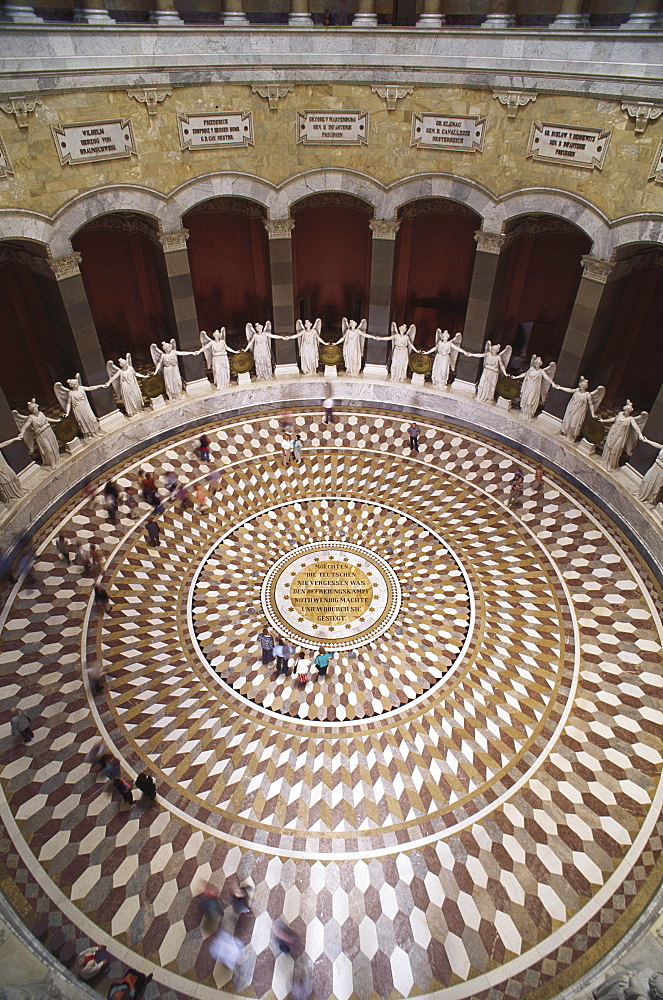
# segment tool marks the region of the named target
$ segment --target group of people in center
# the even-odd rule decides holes
[[[276,675],[289,673],[289,662],[295,654],[294,648],[288,644],[284,638],[278,637],[274,638],[266,627],[258,637],[262,652],[262,663],[266,665],[270,664],[276,659]],[[324,647],[320,646],[317,654],[311,663],[310,654],[301,648],[297,653],[295,667],[293,674],[301,685],[305,685],[309,679],[312,665],[316,670],[318,678],[326,675],[332,655],[326,651]]]

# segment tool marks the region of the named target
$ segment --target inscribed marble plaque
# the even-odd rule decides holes
[[[61,165],[71,165],[110,159],[127,157],[137,154],[131,119],[112,120],[51,126]]]
[[[10,175],[14,176],[14,171],[2,137],[0,135],[0,180]]]
[[[648,179],[663,183],[663,140],[661,140],[649,174]]]
[[[306,144],[333,144],[337,145],[364,144],[368,143],[368,113],[360,111],[343,111],[335,112],[313,111],[297,112],[297,141]]]
[[[213,112],[206,114],[178,114],[178,124],[181,150],[195,150],[221,146],[232,147],[254,145],[252,112]]]
[[[411,134],[411,145],[420,148],[453,150],[465,152],[483,151],[486,123],[486,118],[478,118],[474,116],[455,116],[432,114],[416,114],[412,114]]]
[[[612,131],[599,128],[558,124],[546,122],[539,123],[533,122],[531,128],[527,154],[528,158],[589,169],[602,170]]]

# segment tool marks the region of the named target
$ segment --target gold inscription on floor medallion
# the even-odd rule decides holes
[[[309,564],[295,576],[290,586],[290,599],[293,607],[307,620],[324,625],[342,624],[356,620],[369,608],[373,597],[373,587],[367,575],[362,569],[339,560],[321,560]]]

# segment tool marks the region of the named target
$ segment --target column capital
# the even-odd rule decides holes
[[[395,240],[400,224],[400,220],[392,219],[370,219],[369,224],[374,239]]]
[[[295,224],[295,220],[291,218],[285,218],[281,219],[268,219],[264,220],[264,225],[270,240],[275,239],[289,239]]]
[[[56,280],[60,281],[80,274],[80,265],[82,258],[82,254],[75,252],[50,260],[49,262]]]
[[[588,254],[582,256],[581,264],[583,272],[583,277],[604,284],[607,282],[615,267],[615,263],[599,259]]]
[[[158,234],[164,253],[168,253],[182,250],[186,250],[187,240],[190,232],[187,229],[182,228],[168,232],[163,232]]]
[[[501,251],[507,239],[506,235],[479,229],[474,233],[474,237],[477,243],[477,249],[480,251],[498,255]]]

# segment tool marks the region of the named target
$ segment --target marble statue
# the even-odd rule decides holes
[[[228,353],[238,353],[227,346],[226,338],[226,329],[224,328],[214,330],[211,339],[204,330],[200,332],[200,339],[207,367],[211,369],[213,374],[213,383],[216,389],[226,388],[230,383],[230,371]]]
[[[646,972],[637,972],[628,969],[627,971],[608,977],[602,985],[593,990],[593,997],[597,1000],[663,1000],[663,973],[658,972],[648,977]]]
[[[8,503],[21,498],[27,491],[23,489],[19,477],[9,465],[1,452],[1,449],[17,441],[21,440],[21,437],[16,437],[0,443],[0,501]]]
[[[15,410],[11,411],[18,429],[20,437],[24,440],[29,450],[33,451],[36,445],[39,451],[44,466],[54,468],[59,464],[60,459],[59,444],[51,426],[52,422],[58,424],[59,420],[49,418],[42,412],[34,399],[28,403],[28,416],[24,415]]]
[[[435,346],[424,353],[430,354],[435,352],[435,357],[431,377],[434,387],[445,389],[448,385],[450,372],[456,367],[462,336],[459,331],[451,340],[449,331],[438,328],[435,334]]]
[[[362,319],[358,325],[355,320],[348,320],[344,317],[342,321],[342,336],[334,343],[343,345],[343,357],[346,373],[352,377],[358,377],[361,372],[364,338],[379,339],[367,333],[367,319]]]
[[[271,380],[273,376],[273,366],[270,339],[275,339],[278,335],[271,333],[271,322],[267,321],[264,325],[247,323],[246,325],[247,351],[252,351],[254,359],[256,378],[263,380]]]
[[[539,404],[546,400],[550,387],[555,384],[553,381],[557,363],[551,362],[544,370],[540,356],[532,355],[529,369],[524,373],[515,377],[522,380],[520,403],[520,409],[525,419],[530,420],[535,417]]]
[[[621,412],[614,417],[602,419],[602,423],[612,425],[606,437],[603,450],[602,461],[604,468],[611,471],[617,468],[623,451],[626,451],[629,456],[633,451],[638,440],[643,438],[642,429],[648,417],[648,412],[642,412],[637,418],[633,416],[633,404],[628,399]]]
[[[642,438],[645,442],[658,450],[658,454],[656,460],[643,477],[638,490],[637,497],[642,502],[655,506],[663,489],[663,443],[653,442],[646,438]]]
[[[303,375],[316,375],[319,364],[319,344],[324,342],[321,337],[321,320],[317,319],[313,325],[309,320],[304,321],[296,320],[296,332],[293,336],[299,340],[300,364],[300,370]]]
[[[572,441],[576,441],[580,435],[588,410],[594,418],[605,394],[605,386],[599,386],[591,392],[588,389],[588,381],[585,377],[581,377],[577,388],[573,389],[555,384],[555,388],[572,394],[564,414],[561,427],[561,434]]]
[[[408,327],[404,324],[399,327],[393,321],[391,327],[392,332],[390,338],[382,338],[391,340],[393,345],[390,369],[390,381],[405,381],[407,377],[407,372],[410,353],[414,347],[414,341],[416,334],[416,328],[413,323]]]
[[[178,356],[194,356],[202,351],[183,351],[178,349],[174,338],[169,341],[162,342],[161,349],[154,343],[150,345],[150,352],[155,365],[155,375],[162,371],[165,385],[165,393],[169,400],[180,400],[184,392],[183,382],[179,368]]]
[[[509,345],[500,351],[501,345],[487,341],[484,350],[479,353],[468,352],[461,348],[462,353],[469,357],[484,358],[483,370],[476,389],[476,400],[484,402],[494,402],[497,384],[500,373],[506,376],[506,371],[511,355],[512,349]]]
[[[59,382],[55,383],[54,390],[66,417],[72,413],[85,440],[97,436],[101,433],[100,424],[91,407],[86,393],[107,387],[109,383],[93,386],[85,386],[81,385],[80,375],[78,373],[75,378],[67,380],[66,388]]]
[[[127,416],[132,417],[143,411],[143,398],[138,381],[139,377],[143,379],[150,377],[139,373],[133,368],[131,355],[127,353],[126,357],[118,360],[119,368],[111,360],[107,361],[106,367],[109,377],[109,385],[113,385],[113,389],[124,405]]]

